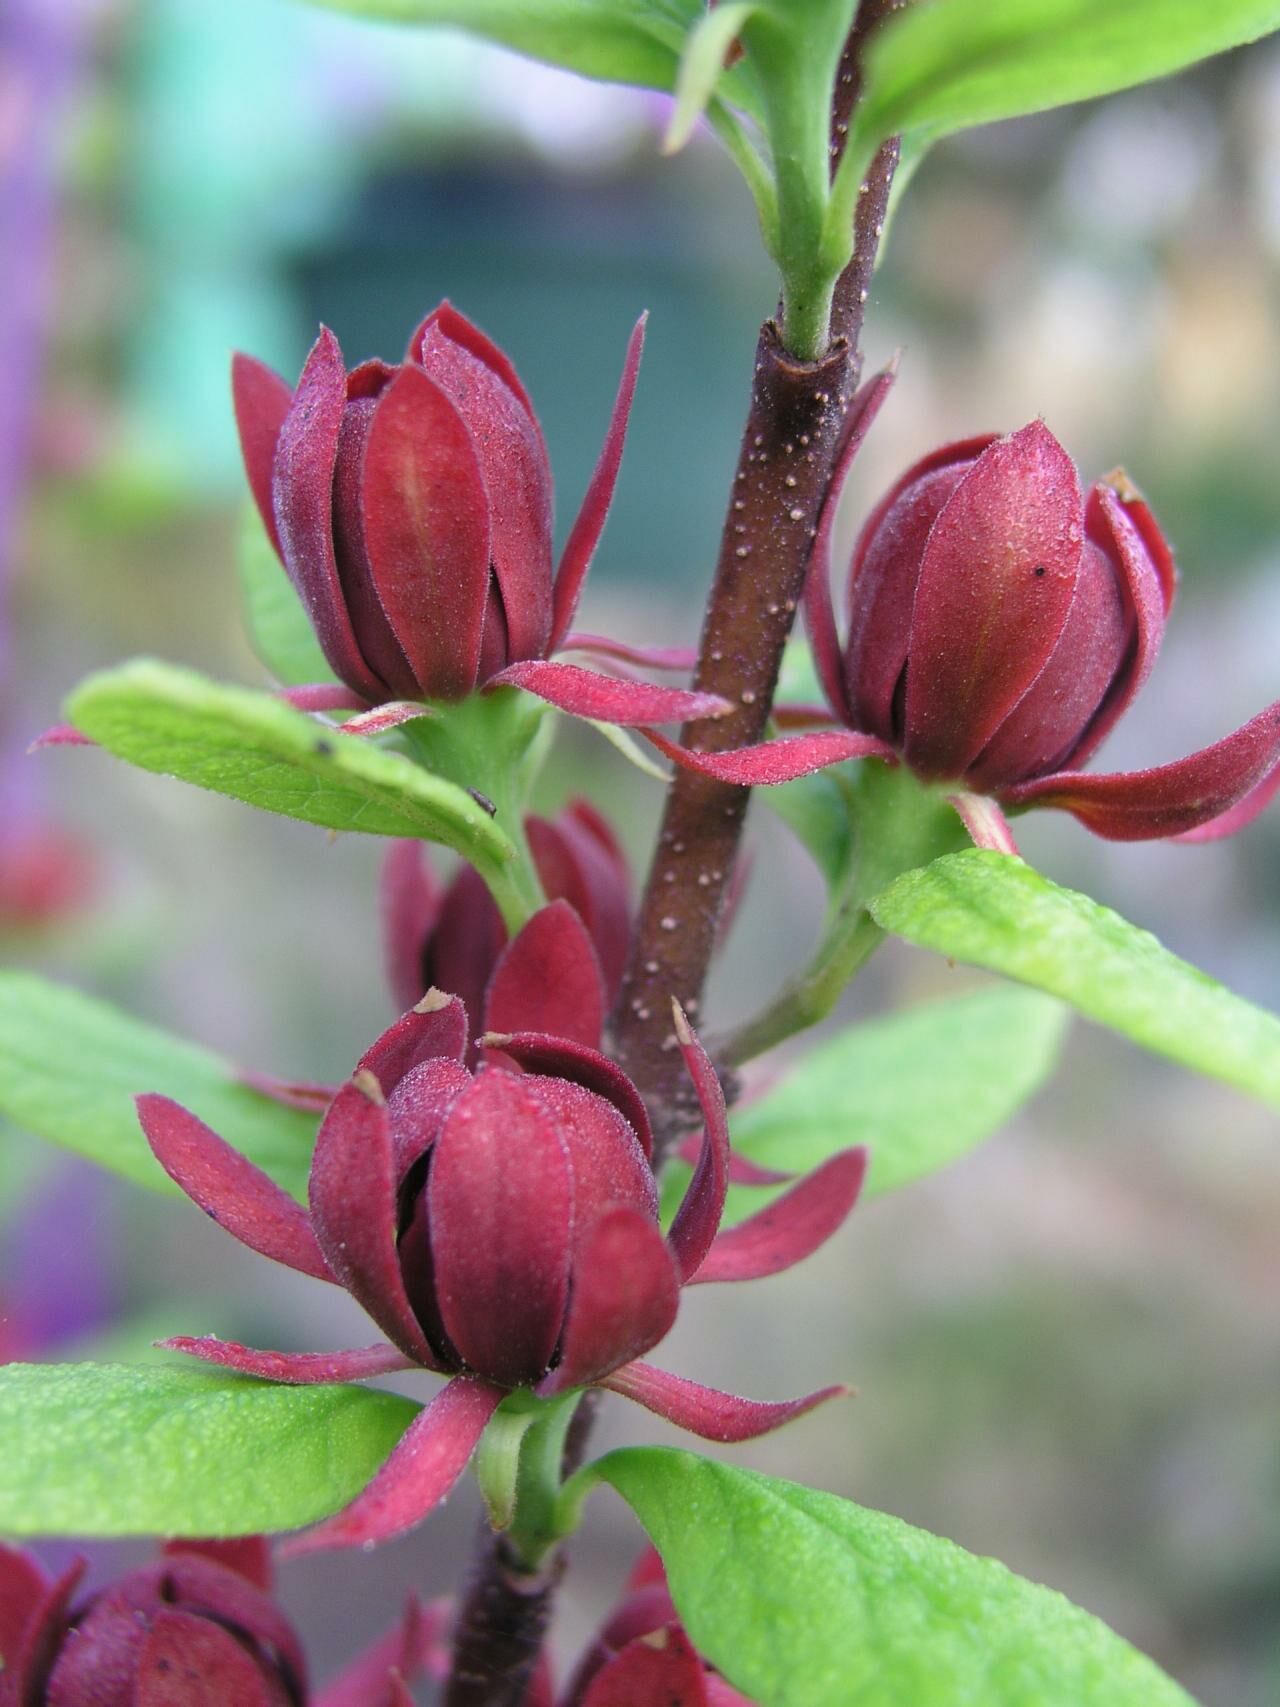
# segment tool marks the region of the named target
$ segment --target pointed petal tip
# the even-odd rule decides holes
[[[426,1015],[442,1011],[457,999],[455,996],[433,985],[426,992],[418,1003],[413,1007],[415,1012]]]
[[[386,1107],[386,1099],[381,1085],[376,1075],[367,1068],[360,1068],[353,1074],[351,1084],[377,1107]]]
[[[729,1444],[747,1441],[774,1430],[833,1399],[852,1396],[854,1390],[846,1384],[831,1385],[794,1400],[773,1402],[752,1400],[711,1388],[640,1362],[632,1362],[600,1380],[597,1384],[630,1399],[675,1425],[703,1438]]]

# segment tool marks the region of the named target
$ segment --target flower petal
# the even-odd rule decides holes
[[[575,1247],[605,1211],[621,1206],[638,1209],[656,1226],[660,1210],[655,1175],[634,1129],[613,1103],[577,1084],[558,1078],[531,1075],[523,1081],[538,1097],[563,1139],[569,1155],[574,1188],[571,1239]]]
[[[958,776],[976,758],[1042,670],[1057,644],[1074,596],[1083,543],[1083,500],[1074,464],[1041,420],[989,446],[964,474],[933,522],[921,565],[912,611],[905,708],[904,752],[909,765],[927,774]]]
[[[679,1304],[679,1278],[669,1250],[654,1221],[634,1208],[618,1207],[601,1217],[583,1240],[576,1255],[573,1288],[557,1367],[537,1389],[547,1396],[601,1379],[661,1341],[674,1323]]]
[[[244,1244],[272,1260],[319,1279],[333,1280],[306,1211],[271,1179],[180,1104],[162,1095],[148,1094],[135,1099],[139,1120],[153,1152],[165,1171],[198,1206]]]
[[[440,335],[461,347],[475,357],[505,384],[523,406],[541,442],[541,431],[531,400],[510,360],[496,344],[446,298],[420,324],[410,341],[406,359],[421,364],[424,359],[426,335],[434,326]]]
[[[445,1332],[466,1366],[506,1386],[533,1384],[546,1372],[560,1336],[568,1298],[573,1214],[573,1183],[567,1146],[529,1080],[491,1067],[454,1103],[435,1141],[426,1190],[435,1296]]]
[[[0,1673],[0,1702],[5,1707],[41,1707],[47,1698],[44,1688],[51,1666],[66,1635],[71,1600],[87,1568],[88,1560],[79,1558],[48,1588],[42,1600],[28,1610],[17,1641],[3,1650],[4,1668]]]
[[[232,387],[234,410],[244,464],[253,498],[272,544],[279,556],[280,546],[272,502],[272,469],[280,431],[293,399],[293,391],[278,374],[257,359],[237,352],[232,359]]]
[[[688,1282],[703,1264],[717,1234],[727,1195],[730,1142],[724,1094],[713,1063],[689,1026],[682,1009],[674,1000],[672,1004],[676,1036],[702,1112],[705,1130],[698,1162],[667,1236],[683,1284]]]
[[[297,709],[311,713],[347,710],[367,711],[369,701],[344,684],[322,682],[284,687],[276,690],[274,696]]]
[[[215,1337],[174,1336],[155,1343],[161,1349],[184,1353],[235,1372],[282,1384],[301,1385],[356,1381],[420,1366],[386,1342],[354,1350],[325,1353],[285,1353],[259,1350]]]
[[[37,1615],[51,1591],[51,1587],[37,1561],[25,1551],[0,1542],[0,1655],[12,1662],[26,1628]]]
[[[385,689],[362,656],[349,618],[337,568],[333,536],[333,484],[341,424],[346,405],[346,375],[340,347],[332,332],[324,328],[307,358],[294,399],[280,431],[273,470],[272,501],[282,559],[305,608],[328,661],[341,680],[374,704],[386,697]]]
[[[732,709],[728,701],[714,694],[669,688],[607,676],[573,665],[537,660],[516,661],[489,680],[488,687],[507,685],[524,689],[569,714],[591,720],[628,726],[685,721],[723,716]]]
[[[587,802],[576,801],[553,821],[530,815],[524,827],[542,886],[549,900],[567,900],[587,928],[598,955],[607,1001],[615,997],[624,972],[630,937],[629,876],[625,858],[608,824]]]
[[[406,723],[437,715],[432,708],[414,700],[395,700],[347,719],[340,727],[340,733],[362,737],[370,737],[385,733]]]
[[[703,1663],[681,1628],[677,1624],[650,1633],[629,1643],[596,1675],[581,1700],[581,1707],[709,1707]]]
[[[489,983],[485,1004],[485,1031],[550,1033],[592,1047],[599,1043],[606,1011],[605,991],[598,956],[585,924],[567,900],[555,900],[535,913],[503,951]]]
[[[1176,841],[1191,844],[1221,839],[1234,834],[1248,825],[1263,811],[1280,790],[1280,764],[1231,808],[1194,829],[1172,838]]]
[[[357,1068],[373,1073],[385,1097],[390,1098],[401,1080],[418,1065],[439,1058],[460,1061],[465,1053],[468,1029],[466,1012],[460,999],[432,988],[422,995],[419,1002],[382,1034],[360,1059]]]
[[[1106,839],[1123,841],[1155,839],[1208,830],[1214,835],[1230,834],[1262,810],[1280,785],[1280,704],[1279,700],[1230,735],[1211,746],[1178,761],[1143,771],[1097,775],[1064,771],[1003,790],[1000,799],[1005,805],[1050,807],[1072,812],[1087,828]]]
[[[847,1396],[850,1389],[843,1385],[831,1386],[792,1401],[762,1402],[731,1395],[676,1376],[637,1361],[599,1380],[597,1384],[636,1402],[675,1425],[706,1439],[727,1443],[743,1442],[769,1432],[833,1398]]]
[[[452,1617],[452,1601],[443,1597],[423,1607],[414,1594],[409,1596],[401,1621],[320,1691],[314,1707],[394,1707],[399,1697],[386,1697],[391,1672],[401,1679],[415,1679],[435,1661],[445,1659],[444,1638]],[[405,1693],[401,1699],[411,1707],[412,1699]]]
[[[775,1202],[748,1219],[717,1235],[706,1258],[691,1280],[695,1284],[744,1281],[763,1277],[792,1267],[825,1243],[841,1226],[856,1203],[866,1171],[867,1151],[860,1147],[842,1152],[805,1177]]]
[[[1002,852],[1017,857],[1019,850],[1008,822],[996,801],[988,795],[963,790],[947,795],[948,802],[957,813],[976,847]]]
[[[421,1063],[402,1078],[388,1102],[392,1126],[396,1181],[403,1184],[410,1170],[432,1144],[452,1105],[471,1083],[471,1074],[457,1060],[438,1058]]]
[[[547,651],[556,651],[569,631],[587,572],[606,521],[620,467],[642,351],[648,312],[641,314],[629,339],[622,373],[605,439],[580,509],[569,534],[555,579],[551,638]]]
[[[266,1594],[271,1593],[274,1576],[270,1543],[261,1535],[225,1538],[178,1538],[164,1542],[162,1550],[165,1556],[190,1555],[232,1570]]]
[[[287,1559],[323,1549],[373,1545],[400,1534],[420,1523],[448,1494],[469,1461],[489,1420],[505,1396],[502,1389],[469,1376],[459,1376],[451,1381],[413,1421],[369,1486],[339,1514],[282,1546],[280,1556]]]
[[[140,1648],[130,1701],[138,1707],[222,1707],[234,1701],[237,1707],[273,1707],[284,1698],[281,1685],[270,1691],[261,1666],[235,1636],[215,1623],[180,1608],[165,1607],[153,1613]]]
[[[599,1051],[557,1036],[533,1032],[487,1034],[479,1040],[484,1046],[498,1050],[528,1072],[562,1079],[581,1086],[608,1100],[623,1116],[636,1135],[647,1159],[652,1156],[652,1134],[647,1110],[638,1090],[622,1069]]]
[[[595,654],[606,659],[650,669],[690,672],[697,666],[697,648],[681,647],[637,646],[608,637],[574,630],[554,647],[557,652],[580,651]]]
[[[423,696],[450,700],[467,694],[476,683],[491,554],[490,509],[482,467],[483,456],[448,392],[417,367],[403,367],[377,401],[364,453],[361,504],[371,577],[382,608]]]
[[[722,752],[700,752],[685,748],[649,728],[641,730],[645,738],[681,766],[717,780],[746,787],[785,783],[843,761],[872,757],[895,762],[893,748],[877,737],[844,730],[820,730]]]
[[[816,671],[829,704],[841,722],[850,725],[854,722],[852,703],[846,686],[842,654],[832,602],[831,547],[836,518],[849,469],[896,377],[896,361],[861,387],[852,400],[820,518],[806,575],[804,609]]]
[[[552,482],[545,444],[523,388],[513,389],[505,373],[474,352],[474,338],[462,342],[452,337],[439,315],[424,328],[421,359],[427,376],[449,397],[472,438],[486,491],[490,532],[488,555],[500,588],[509,639],[509,656],[519,659],[544,657],[552,631]]]
[[[378,896],[386,976],[398,1008],[408,1010],[422,997],[430,981],[424,974],[424,960],[428,941],[438,920],[444,895],[421,842],[407,839],[393,842],[383,861],[379,875]]]
[[[319,1129],[310,1176],[310,1205],[315,1234],[335,1276],[402,1352],[429,1369],[438,1365],[407,1296],[396,1247],[397,1215],[395,1166],[390,1114],[375,1085],[364,1075],[341,1088]]]

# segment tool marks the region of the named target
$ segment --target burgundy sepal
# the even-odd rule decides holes
[[[214,1623],[179,1608],[165,1608],[154,1614],[138,1655],[131,1699],[132,1707],[222,1707],[234,1701],[237,1707],[289,1707],[283,1688],[271,1689],[261,1668],[234,1636]]]
[[[575,665],[527,659],[510,665],[490,678],[487,687],[514,686],[540,697],[563,711],[585,719],[628,726],[687,721],[723,716],[732,709],[728,701],[714,694],[662,687],[598,674]]]
[[[833,1398],[847,1396],[850,1390],[842,1385],[828,1387],[795,1400],[778,1402],[755,1401],[715,1390],[637,1361],[613,1372],[598,1383],[699,1437],[724,1443],[742,1442],[772,1431]]]
[[[615,998],[624,972],[630,937],[629,872],[626,858],[608,821],[586,800],[573,800],[554,820],[530,816],[526,821],[526,833],[542,886],[549,899],[561,898],[569,902],[588,929],[596,949],[609,1001]]]
[[[605,990],[599,962],[590,934],[579,915],[566,900],[557,900],[537,910],[503,952],[494,970],[485,1001],[485,1030],[501,1032],[531,1031],[552,1034],[591,1047],[599,1043],[605,1016]]]
[[[809,1174],[775,1202],[743,1222],[718,1234],[691,1282],[695,1284],[744,1281],[759,1278],[790,1268],[820,1247],[842,1225],[856,1203],[865,1175],[868,1157],[864,1147],[842,1152]]]
[[[416,1067],[429,1060],[444,1058],[460,1061],[465,1054],[468,1031],[467,1014],[462,1002],[454,995],[433,988],[420,996],[417,1003],[388,1029],[361,1057],[357,1067],[372,1073],[385,1097],[390,1098],[401,1080]]]
[[[192,1555],[234,1571],[264,1593],[270,1593],[273,1585],[274,1574],[270,1544],[263,1535],[223,1538],[175,1538],[165,1542],[161,1550],[165,1556]]]
[[[602,449],[579,512],[572,527],[563,552],[555,581],[550,651],[560,647],[568,633],[587,572],[606,521],[618,475],[641,357],[648,313],[640,315],[629,340],[621,378]]]
[[[730,1141],[724,1095],[713,1063],[690,1028],[680,1006],[672,1002],[675,1033],[703,1115],[704,1133],[700,1155],[692,1178],[670,1228],[668,1240],[682,1283],[688,1283],[705,1261],[717,1233],[727,1194]]]
[[[681,766],[722,782],[747,787],[785,783],[813,773],[837,762],[872,757],[894,761],[895,754],[889,744],[877,737],[846,730],[821,730],[722,752],[699,752],[683,747],[651,729],[643,729],[644,738]]]
[[[153,1152],[165,1171],[198,1206],[252,1250],[301,1272],[327,1281],[334,1278],[325,1260],[305,1210],[266,1175],[180,1104],[155,1093],[136,1098],[139,1120]]]
[[[279,1383],[303,1385],[355,1381],[417,1367],[417,1363],[386,1342],[355,1350],[329,1353],[283,1353],[259,1350],[213,1337],[174,1336],[156,1343],[159,1348],[190,1354],[206,1362],[243,1374]]]
[[[1230,735],[1187,758],[1148,770],[1103,775],[1063,772],[1041,777],[1002,791],[1001,799],[1006,805],[1050,807],[1070,812],[1094,832],[1107,840],[1144,840],[1175,836],[1206,829],[1246,802],[1247,806],[1214,832],[1228,835],[1261,811],[1280,785],[1280,705],[1278,701]]]
[[[370,1545],[385,1541],[417,1525],[446,1497],[469,1461],[488,1422],[505,1395],[501,1388],[465,1375],[454,1378],[412,1422],[370,1485],[337,1515],[283,1544],[279,1556],[289,1559],[318,1550]]]
[[[537,1389],[541,1394],[553,1394],[600,1379],[659,1343],[672,1326],[678,1310],[680,1280],[669,1250],[653,1220],[633,1208],[619,1206],[602,1216],[584,1239],[575,1263],[575,1280],[558,1365]]]
[[[596,1675],[582,1699],[581,1707],[709,1707],[703,1663],[682,1629],[676,1626],[657,1629],[629,1643]]]
[[[232,386],[234,410],[244,463],[253,498],[273,547],[280,556],[281,550],[272,501],[272,468],[280,431],[293,399],[293,393],[285,381],[271,369],[253,357],[236,352],[232,364]]]

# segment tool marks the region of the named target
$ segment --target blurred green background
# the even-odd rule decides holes
[[[90,895],[51,925],[11,917],[6,955],[91,989],[265,1071],[336,1079],[393,1014],[381,979],[373,841],[339,839],[73,751],[20,756],[85,670],[143,651],[261,685],[241,624],[234,565],[241,482],[227,389],[229,351],[240,346],[295,375],[320,319],[334,326],[350,359],[396,355],[423,312],[447,294],[510,351],[542,415],[567,523],[589,476],[634,316],[650,309],[649,340],[617,502],[584,605],[584,626],[648,642],[695,638],[747,392],[754,338],[774,291],[745,192],[709,138],[661,161],[662,100],[583,83],[452,36],[356,25],[280,0],[68,0],[43,370],[32,420],[30,480],[14,548],[1,734],[5,817],[62,837]],[[1280,1700],[1280,1191],[1276,1119],[1239,1096],[1078,1025],[1057,1082],[999,1139],[938,1177],[858,1211],[840,1239],[793,1275],[692,1299],[662,1360],[675,1369],[764,1397],[849,1377],[860,1395],[736,1456],[889,1510],[1053,1585],[1100,1613],[1216,1707],[1266,1707]],[[1141,92],[959,138],[926,161],[897,215],[866,328],[871,362],[903,350],[900,380],[850,483],[849,533],[886,483],[935,443],[1044,416],[1090,479],[1121,461],[1146,492],[1178,551],[1184,582],[1162,663],[1103,757],[1108,769],[1174,758],[1223,734],[1277,694],[1280,617],[1280,50],[1274,42]],[[110,1313],[111,1348],[134,1356],[160,1331],[215,1332],[285,1348],[349,1343],[357,1312],[234,1246],[202,1218],[67,1167],[6,1132],[0,1308],[59,1356]],[[1060,881],[1089,890],[1246,995],[1280,1009],[1280,812],[1235,842],[1197,848],[1109,846],[1047,813],[1022,824],[1023,851]],[[379,1629],[405,1583],[438,1594],[456,1582],[477,1513],[469,1490],[414,1536],[369,1558],[319,1557],[288,1567],[282,1591],[324,1674]],[[804,854],[756,803],[756,878],[707,1005],[713,1028],[753,1010],[811,942],[822,898]],[[659,792],[582,728],[564,729],[543,804],[587,789],[616,813],[640,867]],[[639,1537],[621,1508],[599,1495],[570,1572],[557,1649],[567,1659],[612,1598]],[[961,988],[971,975],[891,946],[846,999],[853,1016]],[[602,1440],[654,1439],[660,1425],[613,1405]],[[135,1553],[99,1549],[101,1571]]]

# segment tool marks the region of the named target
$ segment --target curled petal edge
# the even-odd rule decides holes
[[[542,660],[525,660],[512,664],[490,678],[485,687],[512,686],[524,689],[569,714],[594,721],[637,727],[653,723],[683,722],[725,716],[733,707],[719,695],[664,687],[606,676],[577,666]]]
[[[783,784],[849,759],[874,758],[896,763],[894,749],[877,737],[846,730],[821,730],[718,753],[693,751],[678,744],[650,728],[640,730],[645,739],[682,767],[725,783],[747,787]]]
[[[725,1393],[665,1372],[642,1362],[632,1362],[603,1378],[596,1384],[635,1402],[675,1425],[703,1438],[724,1443],[738,1443],[771,1432],[833,1398],[848,1396],[852,1389],[842,1385],[829,1386],[794,1400],[777,1402],[757,1401]]]

